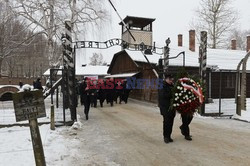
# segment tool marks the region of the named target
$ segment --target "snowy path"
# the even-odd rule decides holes
[[[250,124],[233,120],[225,119],[202,118],[196,117],[191,124],[191,133],[193,136],[193,141],[187,142],[180,133],[179,128],[181,122],[178,114],[176,117],[172,136],[175,142],[168,144],[164,143],[162,137],[162,119],[157,108],[153,105],[142,102],[135,101],[131,101],[127,104],[117,104],[112,107],[106,104],[104,108],[91,108],[89,120],[81,119],[83,125],[83,129],[77,131],[77,136],[81,143],[78,148],[80,148],[80,158],[72,165],[122,165],[126,166],[135,165],[141,165],[145,166],[150,165],[156,166],[175,165],[218,165],[222,166],[235,165],[249,165],[250,161],[249,155],[250,151],[249,147],[250,141]],[[79,107],[78,112],[83,118],[83,108]]]

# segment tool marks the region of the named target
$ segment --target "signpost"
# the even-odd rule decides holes
[[[45,107],[44,103],[44,99],[42,91],[38,90],[36,91],[27,91],[13,94],[13,100],[15,112],[16,120],[17,122],[27,120],[29,120],[29,123],[32,141],[34,155],[35,157],[36,166],[46,166],[46,165],[43,148],[39,129],[38,125],[37,118],[46,117]]]

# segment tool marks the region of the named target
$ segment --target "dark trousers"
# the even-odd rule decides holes
[[[184,136],[189,136],[190,134],[189,124],[190,124],[193,118],[193,115],[187,114],[183,114],[181,115],[182,121],[182,123],[181,128],[183,132]]]
[[[163,134],[164,138],[170,138],[172,133],[172,131],[174,120],[176,113],[175,111],[168,111],[168,109],[162,108],[160,108],[162,113],[163,119]]]
[[[97,107],[97,95],[90,95],[91,107]]]
[[[88,115],[89,114],[90,104],[91,103],[90,99],[90,95],[85,95],[83,100],[84,102],[84,111],[85,115]]]

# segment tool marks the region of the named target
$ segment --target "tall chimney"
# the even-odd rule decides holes
[[[250,51],[250,35],[248,35],[247,38],[247,52]]]
[[[184,35],[180,34],[178,36],[178,46],[181,47],[183,46],[183,36]]]
[[[236,50],[237,49],[236,46],[237,48],[236,43],[236,39],[232,39],[231,42],[231,50]]]
[[[195,30],[190,30],[189,33],[189,50],[193,51],[194,53],[195,51]]]

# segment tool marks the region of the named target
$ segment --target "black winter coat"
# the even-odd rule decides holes
[[[164,80],[163,84],[163,88],[161,89],[159,89],[158,94],[158,99],[159,105],[161,112],[161,115],[164,115],[165,113],[161,111],[163,111],[168,111],[169,108],[171,103],[172,95],[172,91],[173,85],[171,85],[167,83]]]

